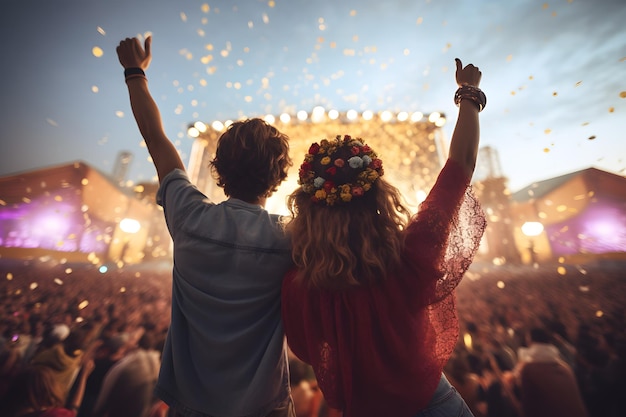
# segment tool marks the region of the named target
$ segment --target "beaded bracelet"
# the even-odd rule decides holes
[[[469,85],[463,85],[456,90],[454,97],[454,103],[458,106],[463,99],[467,99],[471,101],[477,105],[480,113],[485,107],[487,102],[486,96],[483,91],[476,87]]]

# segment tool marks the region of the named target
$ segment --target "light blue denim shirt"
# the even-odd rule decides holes
[[[277,407],[285,404],[289,397],[289,383],[286,344],[280,313],[280,293],[283,276],[291,264],[290,245],[279,224],[279,216],[270,214],[261,207],[235,199],[213,205],[191,182],[182,170],[174,170],[164,178],[157,194],[157,203],[163,207],[168,228],[173,240],[174,255],[171,323],[164,348],[156,393],[164,401],[185,416],[228,416],[251,417],[264,416]]]

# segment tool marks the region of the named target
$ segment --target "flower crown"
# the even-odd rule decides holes
[[[311,195],[311,201],[320,203],[324,202],[328,206],[332,206],[338,203],[348,203],[354,198],[362,197],[371,188],[372,184],[384,173],[381,160],[373,150],[359,139],[353,139],[348,135],[344,135],[343,140],[339,134],[334,140],[323,139],[319,143],[313,143],[310,147],[299,170],[299,184],[304,192]]]

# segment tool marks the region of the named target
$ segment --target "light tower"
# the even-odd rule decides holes
[[[492,258],[503,258],[506,263],[521,263],[520,254],[515,244],[513,225],[511,213],[511,193],[507,186],[507,179],[502,173],[497,151],[489,146],[480,148],[474,177],[475,181],[474,188],[487,217],[488,223],[484,239],[488,254]]]
[[[113,180],[117,185],[123,186],[127,175],[130,164],[133,158],[133,153],[126,151],[122,151],[118,153],[112,175]]]

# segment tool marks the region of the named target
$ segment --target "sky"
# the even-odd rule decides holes
[[[186,128],[197,120],[207,123],[311,109],[316,106],[343,111],[351,110],[443,112],[449,121],[442,129],[449,140],[456,119],[454,57],[478,66],[483,73],[481,87],[488,97],[487,106],[481,114],[481,145],[494,149],[512,192],[532,183],[591,167],[626,176],[626,7],[621,0],[378,0],[243,0],[239,1],[147,0],[3,0],[0,15],[0,177],[80,160],[110,174],[120,151],[134,154],[127,178],[133,182],[156,181],[156,173],[130,111],[128,95],[115,49],[122,38],[152,35],[153,62],[147,72],[150,88],[162,114],[164,129],[187,163],[192,142]]]

